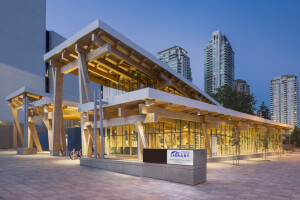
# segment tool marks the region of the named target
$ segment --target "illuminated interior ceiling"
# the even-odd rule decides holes
[[[70,73],[78,76],[78,52],[86,54],[86,61],[88,65],[89,80],[102,85],[113,88],[126,91],[131,91],[146,87],[150,87],[178,95],[205,102],[211,104],[221,106],[217,102],[204,92],[198,88],[191,82],[170,68],[167,64],[162,62],[152,55],[119,33],[104,23],[99,20],[97,20],[74,35],[49,52],[44,56],[44,60],[52,66],[61,68],[61,72],[65,74]]]

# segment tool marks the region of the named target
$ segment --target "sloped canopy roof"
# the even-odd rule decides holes
[[[78,74],[76,66],[77,55],[79,51],[84,52],[89,55],[90,60],[87,60],[91,76],[89,75],[90,80],[106,86],[108,81],[117,83],[120,79],[120,77],[125,77],[132,78],[132,72],[138,72],[142,73],[152,78],[156,85],[155,88],[161,88],[165,91],[170,90],[183,96],[202,101],[213,105],[222,106],[207,94],[181,75],[173,70],[165,63],[159,60],[151,54],[100,20],[97,20],[92,23],[78,32],[43,56],[44,60],[55,67],[64,67],[68,69],[63,73],[72,73],[76,75]],[[91,55],[96,53],[100,52],[102,54],[96,55]]]

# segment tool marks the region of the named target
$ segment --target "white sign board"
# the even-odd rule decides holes
[[[193,150],[167,150],[167,164],[171,164],[186,165],[193,165]]]

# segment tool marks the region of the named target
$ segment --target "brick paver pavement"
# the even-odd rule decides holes
[[[285,155],[280,158],[277,156],[272,157],[270,162],[259,161],[258,159],[253,159],[245,161],[241,161],[242,166],[231,166],[231,162],[213,163],[208,163],[208,182],[195,186],[191,186],[147,178],[130,176],[87,167],[80,166],[78,160],[76,161],[60,157],[51,157],[45,152],[32,156],[24,156],[16,155],[14,151],[0,150],[0,199],[28,199],[32,200],[37,199],[75,199],[144,199],[235,199],[300,199],[300,152],[296,152],[289,156]]]

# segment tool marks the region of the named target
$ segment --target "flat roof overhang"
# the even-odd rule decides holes
[[[287,134],[293,127],[289,125],[277,122],[251,115],[239,112],[222,107],[213,105],[173,94],[150,88],[143,89],[115,96],[104,100],[108,104],[103,105],[104,115],[104,124],[108,126],[107,122],[111,119],[118,119],[131,117],[132,120],[135,115],[138,120],[144,119],[144,123],[152,122],[154,121],[147,121],[147,114],[154,114],[151,116],[159,120],[168,121],[172,122],[172,119],[180,119],[200,122],[217,123],[224,123],[230,125],[243,124],[247,124],[248,127],[258,127],[273,128],[277,130],[282,130],[281,134]],[[79,105],[79,112],[89,112],[89,114],[93,114],[93,102]],[[148,100],[149,105],[147,107],[144,101]]]
[[[78,52],[84,53],[88,64],[89,80],[105,86],[107,86],[107,82],[118,83],[122,77],[132,79],[133,72],[140,72],[152,78],[157,83],[155,88],[171,88],[175,91],[186,97],[222,107],[221,105],[207,94],[181,75],[173,70],[165,63],[159,60],[148,52],[100,20],[97,20],[92,23],[68,39],[46,54],[44,56],[44,60],[52,66],[61,68],[61,73],[65,74],[70,73],[78,76]]]
[[[8,101],[8,105],[14,109],[19,109],[23,108],[24,101],[24,97],[27,96],[29,104],[28,107],[29,122],[38,122],[45,118],[52,119],[53,106],[53,102],[52,95],[41,91],[26,87],[23,87],[18,90],[10,94],[6,97],[6,101]],[[64,99],[62,103],[63,116],[64,120],[69,120],[80,121],[80,114],[78,111],[79,102],[64,101]]]

